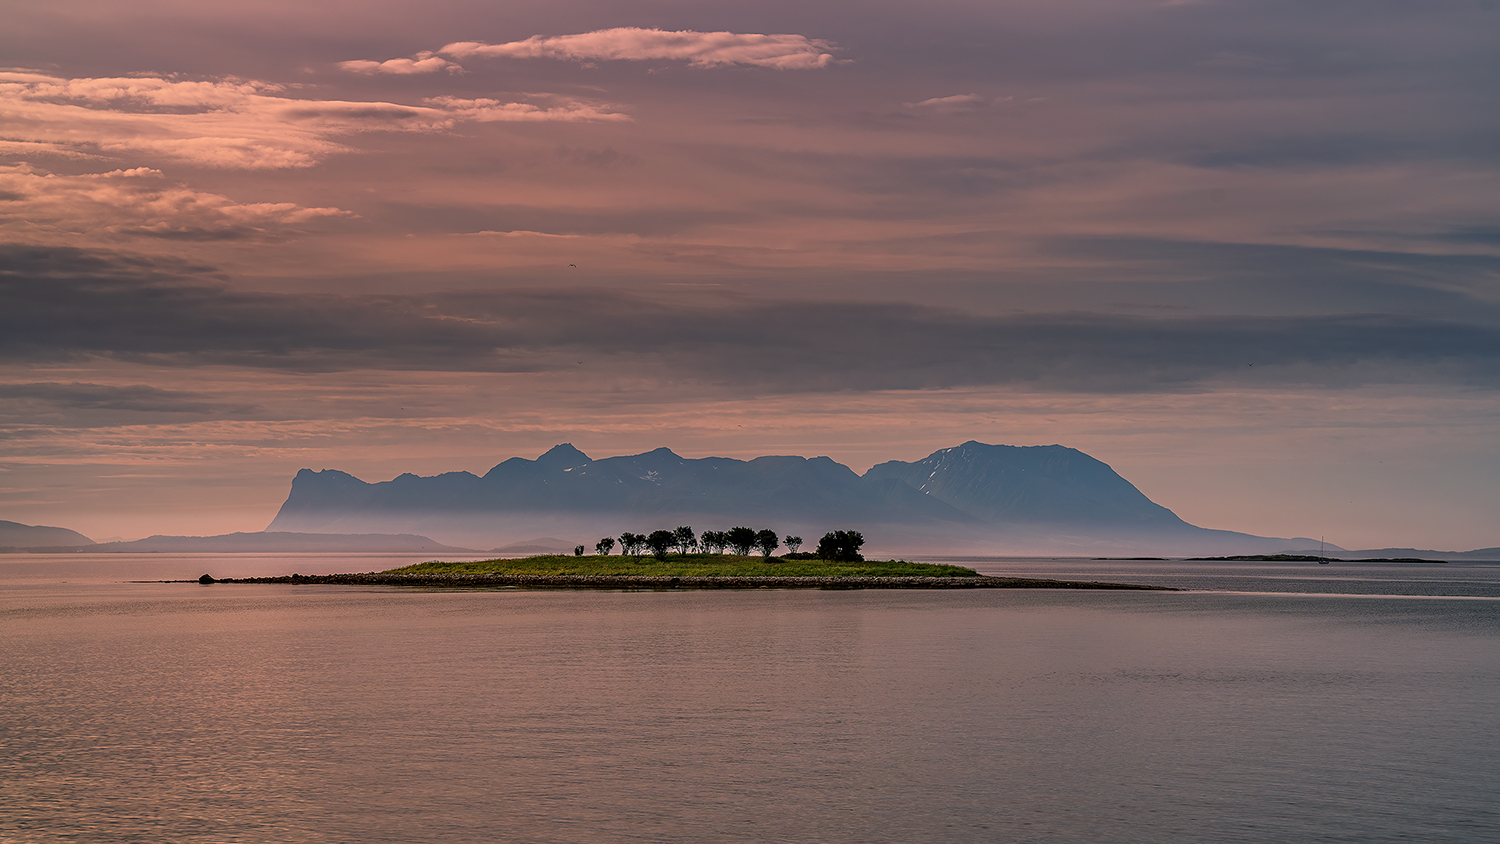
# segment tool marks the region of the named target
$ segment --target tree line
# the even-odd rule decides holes
[[[802,537],[792,535],[779,536],[776,531],[768,529],[757,530],[739,525],[724,531],[708,530],[696,535],[691,526],[680,526],[673,530],[655,530],[648,534],[624,532],[617,538],[622,556],[639,556],[648,550],[659,559],[670,553],[688,554],[700,549],[704,552],[719,554],[727,550],[738,555],[749,555],[756,551],[768,559],[783,543],[795,556],[803,543]],[[859,531],[838,530],[826,533],[820,540],[816,551],[805,556],[838,561],[860,561],[864,538]],[[607,536],[595,543],[596,554],[610,555],[617,544],[616,538]],[[574,554],[581,556],[585,551],[584,545],[574,547]]]

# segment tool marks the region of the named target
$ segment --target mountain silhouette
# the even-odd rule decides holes
[[[20,547],[93,546],[95,542],[82,534],[66,528],[46,526],[32,526],[10,521],[0,520],[0,547]]]
[[[1146,496],[1106,464],[1078,450],[1058,445],[1020,447],[967,442],[913,462],[892,461],[876,465],[862,476],[828,457],[766,456],[748,460],[715,457],[685,458],[668,449],[594,460],[571,444],[559,444],[533,460],[511,457],[480,476],[465,471],[423,477],[408,473],[374,484],[336,470],[300,470],[282,507],[267,530],[311,532],[408,532],[475,547],[489,547],[543,534],[572,537],[590,546],[598,536],[687,524],[720,529],[739,524],[807,534],[812,541],[826,529],[859,529],[872,538],[872,547],[999,553],[1034,553],[1047,547],[1063,552],[1168,550],[1181,553],[1234,552],[1255,553],[1284,548],[1289,541],[1194,527]]]
[[[888,478],[897,480],[980,520],[995,523],[1029,523],[1121,525],[1178,528],[1187,524],[1168,509],[1153,502],[1104,463],[1080,451],[1059,445],[1021,447],[983,444],[971,440],[957,447],[941,450],[918,462],[892,461],[874,466],[864,476],[868,479]]]

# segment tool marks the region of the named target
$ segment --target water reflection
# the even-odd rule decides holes
[[[384,588],[93,584],[29,585],[0,592],[0,739],[0,841],[743,841],[1494,841],[1497,835],[1493,690],[1500,681],[1500,625],[1489,601],[1257,594],[1060,592],[423,592]]]

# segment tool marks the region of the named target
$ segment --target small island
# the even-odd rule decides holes
[[[707,553],[688,553],[658,556],[598,555],[540,555],[517,559],[500,559],[472,562],[427,562],[392,570],[391,574],[441,574],[464,575],[495,573],[549,576],[732,577],[978,577],[975,571],[960,566],[909,562],[902,560],[838,560],[799,555],[795,557]]]
[[[726,531],[705,531],[701,536],[687,526],[645,534],[623,533],[619,539],[622,554],[612,555],[615,537],[603,537],[595,546],[595,554],[587,556],[585,545],[575,546],[573,555],[552,554],[465,562],[431,561],[382,572],[218,580],[205,573],[198,583],[263,583],[385,585],[450,588],[721,589],[786,588],[842,589],[1031,588],[1177,590],[1143,585],[984,576],[966,567],[895,560],[869,561],[860,553],[865,540],[859,531],[835,530],[824,535],[813,552],[798,552],[802,538],[739,526]],[[773,556],[773,551],[783,543],[792,551],[784,556]]]
[[[810,589],[929,589],[1030,588],[1177,591],[1164,587],[1129,584],[983,576],[965,567],[904,561],[798,559],[732,554],[685,554],[662,557],[613,555],[550,555],[468,562],[431,561],[382,572],[217,579],[205,574],[198,582],[206,584],[223,583],[381,585],[432,588],[580,588],[630,590],[801,588]]]

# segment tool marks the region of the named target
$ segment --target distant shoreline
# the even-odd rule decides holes
[[[688,576],[578,575],[526,575],[491,573],[455,574],[401,574],[365,573],[239,578],[212,578],[207,575],[198,580],[162,582],[217,584],[366,585],[442,588],[546,588],[656,590],[691,589],[938,589],[1026,588],[1167,591],[1182,591],[1169,587],[1101,582],[999,577],[856,576]]]

